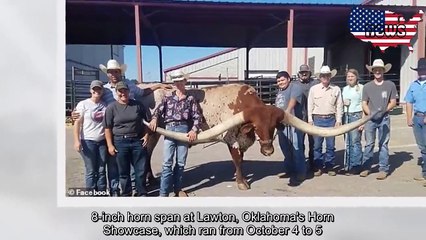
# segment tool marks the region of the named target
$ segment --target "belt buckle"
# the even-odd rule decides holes
[[[136,134],[129,134],[127,135],[123,135],[123,138],[127,139],[128,138],[133,138],[139,136]]]

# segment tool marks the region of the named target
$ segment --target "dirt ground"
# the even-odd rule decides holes
[[[310,196],[392,196],[397,197],[426,196],[426,188],[419,182],[413,180],[413,176],[419,176],[421,172],[421,167],[419,163],[420,152],[416,145],[411,128],[407,127],[404,115],[396,115],[391,117],[390,163],[391,167],[391,174],[387,179],[382,181],[376,180],[378,166],[374,167],[376,171],[365,178],[357,176],[346,176],[342,174],[335,176],[329,176],[325,174],[319,177],[306,179],[300,186],[288,186],[289,179],[277,177],[282,172],[283,156],[278,145],[278,139],[274,141],[275,151],[271,157],[265,157],[260,153],[259,144],[255,143],[245,154],[243,168],[244,173],[251,185],[251,189],[246,191],[238,190],[234,177],[234,167],[229,153],[226,146],[220,143],[204,148],[206,145],[201,144],[190,148],[184,178],[184,188],[191,197],[218,196]],[[80,156],[72,147],[72,127],[67,126],[66,131],[66,187],[84,187],[84,165]],[[162,138],[154,151],[152,160],[153,170],[159,176],[162,160]],[[344,141],[341,135],[336,140],[336,163],[342,166]],[[158,183],[148,187],[151,196],[158,196]],[[373,166],[377,165],[378,154],[376,152]]]

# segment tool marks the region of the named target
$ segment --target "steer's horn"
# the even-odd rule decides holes
[[[330,128],[323,127],[319,127],[311,125],[301,120],[289,113],[285,113],[284,120],[283,118],[282,123],[291,125],[292,126],[308,134],[317,136],[326,137],[337,136],[348,132],[364,124],[372,118],[375,114],[368,115],[354,122],[347,124],[342,125],[339,127],[328,127]]]
[[[218,136],[224,132],[228,130],[245,122],[243,115],[243,111],[235,115],[227,120],[205,131],[203,131],[197,135],[197,139],[190,144],[204,143],[218,141]],[[187,135],[187,133],[182,133],[171,131],[158,127],[155,131],[167,137],[180,141],[185,142],[189,142]],[[145,125],[149,126],[148,122],[144,121]]]

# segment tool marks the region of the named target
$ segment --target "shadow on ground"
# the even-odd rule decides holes
[[[187,168],[184,174],[183,187],[188,193],[196,191],[200,189],[212,187],[223,182],[228,182],[231,184],[236,184],[234,175],[235,169],[232,160],[219,161],[211,162]],[[255,182],[267,177],[279,174],[283,171],[283,161],[244,160],[242,170],[243,168],[243,173],[250,185]],[[149,195],[154,196],[158,195],[159,187],[160,173],[157,176],[157,183],[149,187],[150,193]]]

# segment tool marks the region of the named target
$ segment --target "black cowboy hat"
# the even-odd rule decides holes
[[[418,60],[418,64],[417,68],[410,67],[411,69],[415,71],[422,70],[426,70],[426,58],[421,58]]]

